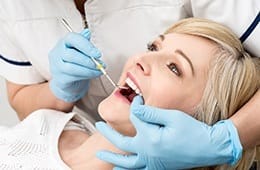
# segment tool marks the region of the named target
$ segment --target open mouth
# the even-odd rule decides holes
[[[125,81],[125,85],[123,86],[128,88],[126,89],[122,89],[120,90],[120,94],[124,96],[130,103],[132,102],[134,97],[138,95],[142,95],[140,90],[134,82],[128,77],[127,78]]]

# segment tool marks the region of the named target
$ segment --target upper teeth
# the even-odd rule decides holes
[[[134,82],[128,77],[125,82],[126,82],[126,83],[131,89],[135,91],[135,93],[142,96],[140,89],[138,89],[138,88]]]

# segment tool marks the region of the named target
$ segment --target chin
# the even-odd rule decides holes
[[[101,117],[107,122],[113,123],[116,124],[120,124],[124,122],[129,121],[130,106],[122,102],[121,102],[114,97],[113,94],[112,94],[101,102],[98,107],[98,112]]]
[[[101,102],[98,106],[98,113],[101,117],[102,119],[107,120],[107,118],[109,114],[105,114],[108,112],[108,109],[106,109],[107,107],[107,101],[106,103],[107,98],[102,101]]]
[[[98,109],[99,115],[113,128],[119,132],[125,135],[134,136],[136,133],[135,129],[130,121],[129,117],[130,111],[130,106],[121,101],[116,99],[113,95],[111,95],[105,99],[99,104]]]

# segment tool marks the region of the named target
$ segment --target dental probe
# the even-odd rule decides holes
[[[91,56],[90,55],[91,60],[96,64],[96,66],[105,76],[114,87],[121,89],[129,89],[126,87],[120,86],[114,83],[114,82],[105,70],[103,66],[101,66],[103,65],[99,63],[96,59]],[[68,23],[63,17],[61,20],[61,21],[65,28],[70,32],[74,32],[70,25]]]

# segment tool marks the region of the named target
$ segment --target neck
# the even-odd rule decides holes
[[[94,133],[93,135],[89,136],[84,133],[78,131],[72,130],[66,130],[68,131],[63,131],[63,132],[59,139],[59,152],[62,159],[71,169],[76,170],[95,169],[110,170],[112,169],[112,165],[107,163],[100,160],[95,156],[97,151],[105,149],[110,150],[116,152],[121,152],[117,149],[107,140],[99,133]]]

